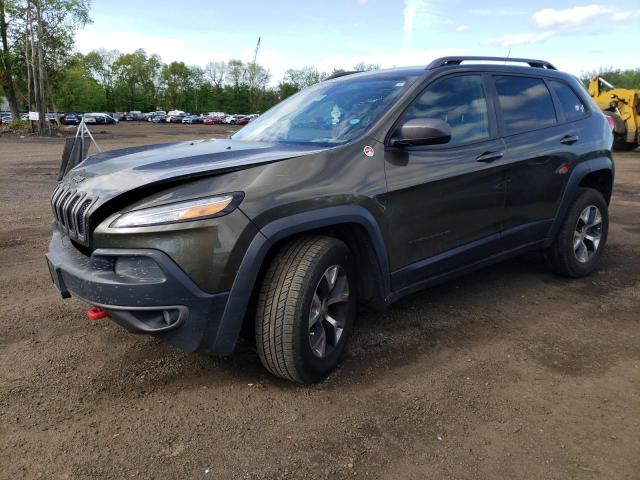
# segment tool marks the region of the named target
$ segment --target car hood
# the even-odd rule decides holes
[[[136,189],[160,183],[194,177],[211,175],[248,168],[253,166],[315,153],[324,149],[317,146],[308,146],[278,143],[236,141],[229,139],[208,139],[168,144],[144,146],[105,152],[91,156],[70,171],[62,181],[67,187],[83,191],[96,200],[96,207],[121,194]]]

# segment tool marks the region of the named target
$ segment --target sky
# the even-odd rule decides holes
[[[257,40],[262,37],[257,62],[270,70],[275,85],[287,69],[313,65],[321,71],[330,72],[335,68],[350,69],[359,62],[378,64],[382,67],[425,65],[438,56],[451,55],[483,55],[537,58],[549,61],[562,70],[578,75],[601,67],[640,68],[640,0],[616,0],[612,3],[578,3],[571,1],[536,2],[489,0],[328,0],[317,1],[284,0],[93,0],[91,8],[92,23],[76,34],[76,46],[82,54],[97,48],[116,49],[124,53],[140,48],[160,55],[164,62],[183,61],[188,64],[203,66],[210,61],[224,61],[235,58],[251,62]]]

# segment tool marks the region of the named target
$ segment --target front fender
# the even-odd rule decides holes
[[[325,227],[336,226],[342,224],[354,223],[363,227],[371,240],[379,266],[386,297],[389,291],[389,268],[383,236],[379,226],[374,217],[366,208],[356,205],[345,205],[324,208],[295,214],[272,221],[264,226],[251,242],[241,263],[230,291],[222,319],[218,326],[218,331],[210,334],[217,339],[214,351],[222,355],[230,354],[234,350],[257,278],[270,248],[279,241],[295,235]]]

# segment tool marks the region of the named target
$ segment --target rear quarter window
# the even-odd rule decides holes
[[[533,130],[556,124],[557,120],[552,98],[550,93],[544,81],[539,78],[502,75],[494,77],[504,128],[507,135]]]
[[[566,120],[570,121],[578,119],[582,117],[587,113],[587,109],[583,101],[578,96],[572,88],[562,82],[551,80],[549,83],[558,100],[562,112]]]

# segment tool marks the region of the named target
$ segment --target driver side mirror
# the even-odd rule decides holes
[[[433,145],[444,144],[449,142],[452,136],[450,124],[442,120],[433,118],[414,118],[400,125],[390,140],[390,146],[397,147]]]

